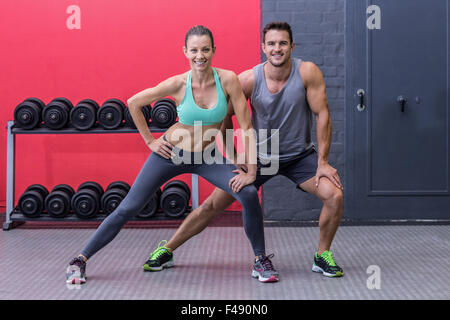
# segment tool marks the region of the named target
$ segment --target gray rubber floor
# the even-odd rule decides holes
[[[242,227],[210,227],[174,252],[175,267],[161,272],[143,272],[141,266],[161,239],[168,239],[176,230],[172,228],[158,229],[123,229],[115,240],[89,260],[87,267],[88,282],[81,286],[65,286],[65,273],[68,261],[75,256],[95,230],[91,229],[15,229],[8,231],[0,231],[0,299],[86,299],[90,300],[101,299],[126,300],[131,299],[189,299],[247,300],[341,299],[450,299],[450,225],[421,226],[340,226],[332,248],[336,262],[344,269],[345,277],[330,279],[311,271],[313,253],[316,249],[319,231],[317,227],[266,227],[267,252],[276,254],[272,260],[280,273],[279,283],[263,284],[251,277],[252,253]]]

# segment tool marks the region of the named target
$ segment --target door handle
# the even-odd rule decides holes
[[[358,89],[357,92],[357,94],[359,98],[359,104],[357,106],[357,110],[361,112],[365,109],[364,100],[365,91],[362,89]]]
[[[405,111],[405,107],[407,100],[404,96],[401,95],[397,97],[397,101],[401,106],[401,112],[404,112]]]

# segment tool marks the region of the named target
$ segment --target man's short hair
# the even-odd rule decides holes
[[[290,25],[286,22],[271,22],[267,24],[266,25],[263,30],[263,44],[265,41],[265,37],[266,33],[270,30],[283,30],[288,32],[291,44],[293,43],[293,39],[292,32]]]

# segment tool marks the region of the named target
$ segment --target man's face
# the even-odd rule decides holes
[[[262,49],[266,56],[267,60],[271,64],[276,67],[280,67],[289,61],[292,51],[294,47],[294,44],[290,42],[289,35],[288,31],[282,30],[270,30],[266,33],[264,42],[262,45]]]

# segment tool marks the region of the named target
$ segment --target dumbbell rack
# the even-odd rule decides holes
[[[71,127],[63,128],[59,130],[51,130],[42,125],[30,130],[14,127],[14,121],[7,121],[7,168],[6,220],[3,225],[3,230],[9,230],[27,221],[56,221],[60,222],[91,221],[99,221],[104,219],[104,217],[97,217],[87,220],[80,219],[76,217],[68,217],[60,219],[49,217],[28,218],[19,212],[14,208],[14,203],[15,151],[15,136],[18,134],[99,134],[138,133],[138,130],[128,127],[123,127],[113,130],[108,130],[101,127],[96,127],[85,131],[81,131]],[[192,209],[197,208],[199,204],[198,195],[198,175],[192,173]],[[150,125],[151,132],[164,132],[167,130]],[[135,218],[136,221],[149,221]]]

